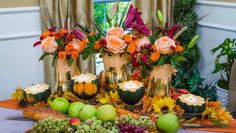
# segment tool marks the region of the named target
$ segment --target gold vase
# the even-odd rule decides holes
[[[150,74],[150,77],[148,85],[147,94],[148,95],[152,97],[155,96],[160,96],[160,97],[164,96],[168,96],[170,95],[169,84],[169,83],[171,79],[172,73],[173,75],[176,71],[171,64],[166,64],[162,65],[158,65],[154,67]]]
[[[60,81],[63,85],[63,90],[67,88],[69,78],[80,74],[80,72],[77,66],[76,61],[72,61],[74,62],[69,66],[67,62],[68,61],[63,61],[58,59],[57,61],[56,59],[55,65],[56,79],[56,83],[55,88],[59,88],[58,87]]]
[[[106,54],[106,55],[102,57],[104,65],[104,69],[102,73],[102,75],[101,84],[104,89],[108,91],[114,91],[118,89],[118,83],[120,83],[124,81],[128,81],[129,79],[129,74],[127,66],[127,56],[123,54],[112,54],[110,55]]]

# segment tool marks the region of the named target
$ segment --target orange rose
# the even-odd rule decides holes
[[[51,32],[50,31],[46,31],[42,33],[41,38],[42,39],[46,38],[46,37],[50,36]]]
[[[128,47],[127,51],[132,54],[134,51],[135,53],[136,47],[135,43],[131,43]]]
[[[96,41],[94,45],[94,49],[96,50],[100,50],[98,49],[100,48],[99,41]]]
[[[74,48],[73,44],[69,42],[65,47],[66,49],[66,51],[70,51],[74,49]]]
[[[157,61],[160,57],[160,53],[157,52],[153,52],[151,55],[151,59],[153,62]]]
[[[130,35],[126,35],[125,34],[124,39],[126,43],[131,43],[133,41],[131,36]]]
[[[71,55],[73,59],[77,59],[78,55],[78,51],[77,50],[73,50]]]
[[[152,50],[155,51],[156,51],[156,45],[152,45]]]
[[[125,41],[117,37],[112,36],[108,36],[106,39],[106,40],[108,44],[106,46],[110,52],[115,53],[122,53],[124,50],[126,46],[126,45]]]
[[[175,52],[182,52],[184,49],[181,45],[176,45]]]
[[[64,29],[60,29],[60,33],[64,34],[68,34],[68,30]]]
[[[146,37],[141,38],[137,43],[137,47],[139,51],[141,48],[142,47],[143,47],[150,44],[150,42],[149,38],[145,36]]]
[[[66,58],[66,53],[64,52],[59,52],[58,57],[60,60],[65,60]]]
[[[155,41],[156,49],[159,53],[164,54],[169,54],[173,53],[172,47],[174,48],[176,47],[175,42],[175,41],[170,38],[166,36],[165,36],[163,37],[162,37]]]
[[[124,30],[122,28],[118,27],[112,27],[114,28],[110,28],[107,32],[107,36],[113,36],[119,38],[123,38],[124,36]]]
[[[55,37],[51,37],[49,36],[45,38],[44,38],[41,43],[41,45],[43,52],[48,53],[53,53],[57,50],[58,46],[58,45],[55,40]]]
[[[56,36],[57,32],[52,32],[50,33],[52,36]]]
[[[90,32],[89,35],[91,37],[93,37],[95,33],[94,32]]]

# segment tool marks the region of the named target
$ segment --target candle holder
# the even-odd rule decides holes
[[[69,89],[76,95],[80,98],[86,100],[87,100],[91,99],[95,97],[99,90],[99,88],[97,76],[90,73],[86,73],[88,74],[82,74],[72,77],[70,81]]]
[[[127,104],[130,105],[134,105],[138,103],[142,98],[144,95],[145,90],[144,87],[143,83],[141,82],[131,80],[129,81],[124,82],[120,83],[119,84],[118,93],[121,100]]]

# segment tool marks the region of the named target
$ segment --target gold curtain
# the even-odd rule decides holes
[[[75,28],[78,23],[81,25],[85,26],[89,26],[92,24],[93,18],[93,0],[39,0],[41,9],[42,30],[45,31],[49,28],[52,23],[56,26],[60,28],[64,27],[64,24],[67,18],[69,18],[67,24],[69,29]],[[55,71],[51,64],[52,62],[52,57],[48,56],[50,57],[45,58],[44,65],[44,77],[45,83],[50,84],[54,88],[56,78]],[[83,72],[87,69],[87,72],[95,73],[95,58],[91,57],[84,61],[82,61],[81,57],[78,61],[79,67],[82,73]]]
[[[156,18],[156,16],[157,10],[158,10],[162,11],[164,20],[164,25],[167,21],[168,23],[173,22],[173,14],[174,4],[174,0],[132,0],[133,5],[136,7],[138,7],[138,10],[142,12],[142,17],[144,21],[144,23],[149,24],[151,23],[152,19],[152,18]]]

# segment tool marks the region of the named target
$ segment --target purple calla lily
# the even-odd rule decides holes
[[[134,28],[134,29],[147,35],[148,33],[149,35],[149,30],[147,26],[146,26],[141,18],[141,12],[138,12],[138,8],[134,8],[132,4],[129,9],[125,20],[124,23],[127,29],[128,28]]]
[[[82,40],[82,39],[86,37],[86,35],[84,33],[77,29],[73,29],[72,32],[73,33],[78,37],[78,39]]]
[[[173,25],[167,32],[167,36],[172,39],[174,38],[174,34],[176,31],[177,30],[180,28],[180,25]]]

